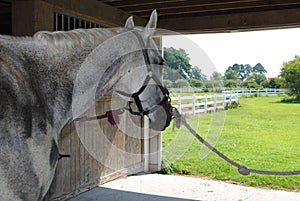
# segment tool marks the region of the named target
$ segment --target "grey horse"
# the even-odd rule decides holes
[[[30,201],[43,200],[53,179],[59,156],[59,151],[57,143],[58,137],[63,127],[83,113],[92,105],[94,100],[113,90],[118,91],[124,98],[133,99],[125,95],[137,94],[133,102],[141,115],[145,110],[150,119],[150,126],[158,130],[162,130],[169,125],[171,116],[170,111],[170,105],[168,101],[163,101],[166,97],[166,92],[160,85],[162,77],[162,65],[163,60],[152,39],[152,35],[155,30],[158,16],[154,10],[146,27],[136,27],[131,16],[127,21],[124,28],[77,30],[65,32],[38,32],[32,37],[20,37],[0,36],[0,201]],[[138,69],[136,73],[130,74],[134,69]],[[147,87],[142,87],[146,80]]]

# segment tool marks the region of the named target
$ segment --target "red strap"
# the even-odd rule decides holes
[[[112,125],[116,125],[120,123],[120,120],[119,115],[123,113],[125,111],[121,109],[116,109],[118,110],[111,110],[107,111],[104,115],[100,115],[91,117],[84,116],[80,118],[75,119],[75,121],[85,122],[86,121],[90,121],[94,120],[107,118],[109,123]]]

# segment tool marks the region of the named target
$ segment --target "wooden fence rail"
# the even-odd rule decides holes
[[[262,95],[275,95],[273,96],[282,95],[286,95],[288,92],[288,90],[286,89],[266,88],[264,89],[241,89],[229,90],[225,90],[221,93],[229,94],[234,93],[234,94],[247,95],[253,94]]]
[[[195,114],[211,112],[215,112],[218,110],[223,110],[233,104],[237,104],[238,102],[238,94],[234,94],[233,93],[229,94],[216,94],[212,95],[196,96],[184,96],[172,97],[172,100],[178,102],[176,106],[175,106],[179,111],[180,113],[187,114],[195,115]]]

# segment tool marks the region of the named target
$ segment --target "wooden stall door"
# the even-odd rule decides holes
[[[144,170],[143,157],[143,148],[141,123],[141,119],[124,112],[120,117],[120,124],[113,126],[108,123],[107,119],[103,119],[83,122],[73,122],[67,125],[63,130],[59,139],[59,147],[60,153],[66,154],[70,154],[71,158],[63,158],[59,160],[55,176],[49,191],[45,200],[65,200],[75,195],[90,189],[100,184],[114,179],[121,176],[141,172]],[[108,95],[97,102],[96,106],[91,108],[83,116],[89,116],[94,115],[92,111],[96,111],[96,115],[104,114],[111,109],[116,109],[114,105],[120,105],[124,104],[121,99]]]

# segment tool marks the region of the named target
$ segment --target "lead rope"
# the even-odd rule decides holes
[[[300,174],[300,170],[292,171],[269,171],[253,169],[250,169],[245,166],[241,165],[238,163],[229,158],[214,147],[202,138],[187,122],[184,116],[183,116],[178,112],[177,108],[173,107],[171,112],[175,119],[175,125],[178,129],[182,125],[186,127],[190,132],[193,136],[194,136],[204,145],[224,160],[237,168],[239,173],[246,176],[252,173],[267,175],[278,175],[285,176],[298,175]]]

